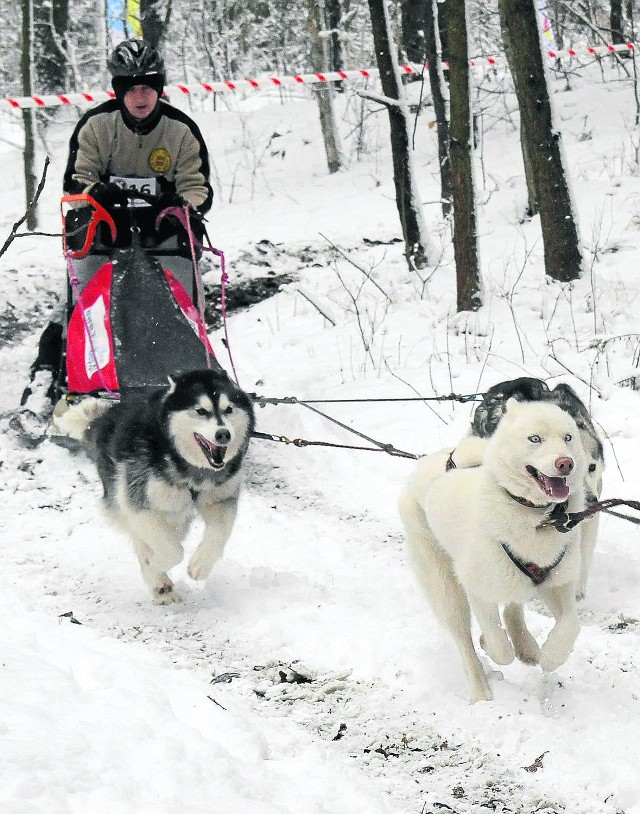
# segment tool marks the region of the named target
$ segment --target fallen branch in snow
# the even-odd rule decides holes
[[[636,332],[632,332],[628,333],[603,336],[596,336],[588,343],[587,348],[592,349],[596,348],[599,349],[603,347],[610,342],[623,339],[629,339],[633,338],[636,339],[640,337],[640,333]]]
[[[533,773],[544,767],[543,766],[543,759],[546,754],[548,754],[548,750],[537,757],[530,766],[523,767],[525,771]]]
[[[388,293],[372,278],[371,272],[354,262],[352,258],[325,235],[320,232],[320,236],[330,244],[334,250],[338,252],[341,256],[362,273],[383,295],[391,304],[392,301]]]
[[[330,315],[326,306],[319,305],[315,297],[310,294],[299,285],[295,290],[299,294],[317,310],[321,315],[325,319],[335,327],[337,323],[337,319],[334,315]]]
[[[13,226],[9,236],[0,250],[0,257],[6,252],[9,246],[16,237],[26,236],[23,234],[18,236],[17,231],[27,218],[30,212],[34,209],[43,190],[46,182],[46,177],[50,159],[46,156],[42,175],[33,199],[29,203],[26,210],[23,215]],[[30,232],[29,235],[34,234]]]

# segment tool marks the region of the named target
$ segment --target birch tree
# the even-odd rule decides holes
[[[334,173],[340,170],[342,163],[340,152],[340,144],[334,109],[333,98],[335,94],[332,83],[321,83],[312,87],[318,104],[321,127],[327,160],[329,173]],[[311,41],[311,59],[313,70],[320,73],[330,70],[329,59],[329,40],[325,33],[326,29],[324,0],[308,0],[308,29]]]
[[[109,76],[107,68],[108,49],[106,0],[95,0],[95,25],[97,50],[97,65],[100,82],[100,87],[107,87]]]

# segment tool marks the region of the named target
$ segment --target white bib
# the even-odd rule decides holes
[[[124,189],[131,190],[135,190],[150,195],[158,195],[158,185],[156,177],[139,178],[116,176],[111,175],[110,182],[116,184]],[[146,201],[133,198],[129,203],[129,207],[146,207],[152,205]]]

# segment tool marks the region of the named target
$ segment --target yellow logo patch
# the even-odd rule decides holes
[[[169,152],[163,148],[157,148],[150,153],[149,160],[149,165],[154,172],[164,173],[168,171],[172,164],[171,158]]]

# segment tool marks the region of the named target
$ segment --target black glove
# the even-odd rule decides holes
[[[158,197],[157,204],[159,210],[161,211],[167,208],[174,207],[183,208],[189,205],[185,199],[175,191],[162,192]]]
[[[93,197],[95,201],[105,207],[109,208],[118,205],[125,208],[128,205],[129,199],[124,189],[115,183],[110,183],[106,184],[102,182],[97,182],[90,190],[89,194]]]

